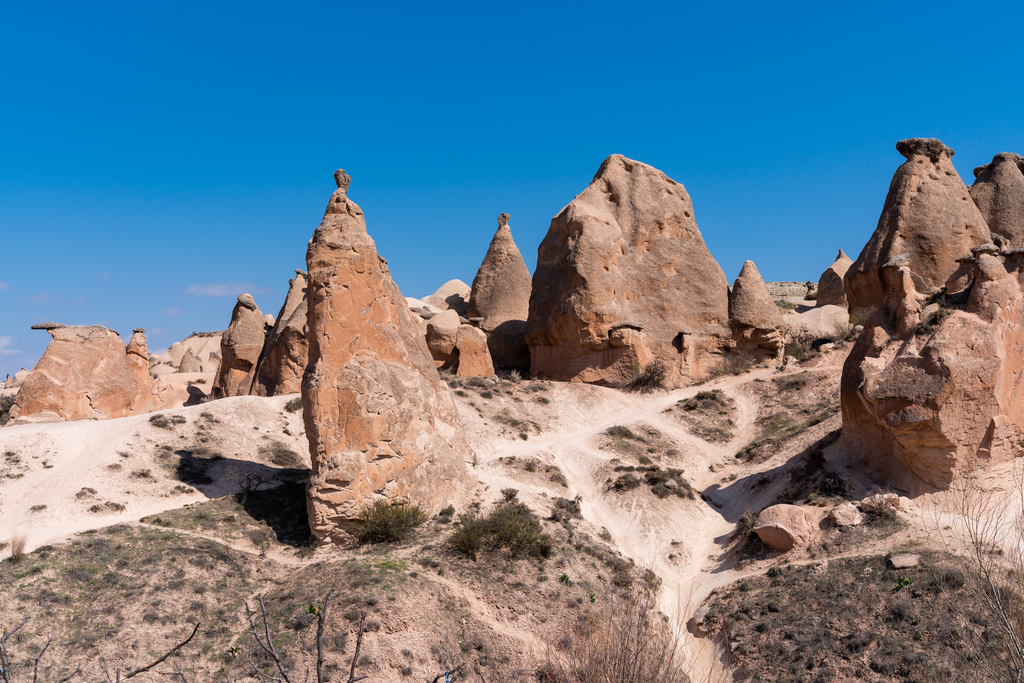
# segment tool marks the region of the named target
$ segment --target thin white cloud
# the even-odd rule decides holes
[[[257,293],[272,293],[274,290],[261,287],[252,283],[247,283],[226,282],[222,283],[216,283],[194,284],[188,287],[184,292],[185,294],[220,297],[235,296],[244,293],[256,294]]]
[[[9,285],[9,283],[4,282],[0,282],[0,291],[2,291],[8,289]]]
[[[15,349],[10,348],[14,338],[13,336],[7,336],[3,337],[0,337],[0,355],[11,355],[20,354],[21,352]]]
[[[112,276],[110,272],[104,272],[98,275],[99,280],[100,279],[108,279]]]
[[[166,308],[168,309],[163,309],[163,313],[168,316],[178,316],[183,315],[183,311],[178,308]]]
[[[46,291],[42,291],[29,297],[28,300],[31,303],[45,303],[50,302],[54,300],[54,296]]]

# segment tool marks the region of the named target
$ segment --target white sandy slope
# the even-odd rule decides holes
[[[269,398],[237,397],[156,413],[117,419],[9,426],[0,429],[0,543],[24,533],[28,550],[62,540],[79,531],[116,524],[232,492],[245,474],[279,467],[258,450],[277,441],[292,449],[308,467],[309,457],[300,411],[289,414],[283,406],[296,395]],[[172,451],[200,444],[224,455],[210,470],[215,483],[182,493],[167,462],[176,460],[164,446]],[[149,421],[158,414],[183,417],[185,422],[162,430]],[[123,511],[113,511],[103,505],[108,502],[125,506]],[[89,512],[97,504],[105,509],[101,512]],[[209,421],[203,414],[210,415],[216,422]],[[95,494],[82,491],[93,488]]]

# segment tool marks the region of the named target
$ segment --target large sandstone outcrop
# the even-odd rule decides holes
[[[729,319],[733,334],[734,352],[745,354],[757,361],[766,359],[781,362],[785,347],[784,325],[781,313],[771,296],[754,262],[746,260],[731,290],[729,297]]]
[[[254,381],[256,367],[262,353],[267,335],[265,318],[250,294],[240,294],[232,312],[231,321],[221,340],[221,359],[217,377],[212,388],[214,398],[249,395]]]
[[[612,384],[630,379],[637,368],[657,359],[665,365],[667,384],[679,385],[701,377],[720,360],[720,348],[729,340],[727,283],[724,273],[707,248],[695,222],[691,200],[684,187],[653,167],[615,154],[605,159],[590,185],[554,218],[539,249],[525,334],[530,351],[531,374],[544,378]]]
[[[975,181],[970,188],[970,194],[986,221],[994,239],[998,237],[1003,238],[1002,248],[1024,247],[1024,158],[1017,154],[1003,152],[995,156],[991,163],[974,169]]]
[[[924,306],[916,288],[909,258],[896,259],[881,270],[887,289],[882,307],[871,316],[845,364],[841,387],[844,447],[862,459],[870,476],[880,483],[893,484],[912,493],[922,490],[921,483],[945,489],[959,476],[973,471],[983,464],[1010,459],[1019,452],[1021,429],[1024,424],[1024,390],[1020,369],[1024,363],[1024,304],[1017,272],[1008,273],[1002,262],[986,248],[974,260],[973,282],[962,309],[940,308],[938,303]]]
[[[312,534],[321,546],[350,539],[351,523],[365,505],[375,500],[410,501],[430,511],[465,502],[474,479],[465,465],[472,457],[451,393],[439,377],[418,324],[367,233],[362,210],[346,196],[350,178],[340,169],[335,175],[338,188],[329,201],[322,223],[315,231],[307,251],[309,361],[303,383],[304,420],[312,461],[312,472],[306,495]]]
[[[42,357],[22,384],[10,413],[12,419],[47,413],[64,420],[117,418],[149,411],[153,407],[152,386],[149,374],[146,341],[143,330],[135,330],[128,344],[124,343],[116,332],[101,326],[69,326],[56,323],[48,323],[31,328],[47,330],[53,338]]]
[[[841,248],[835,261],[823,272],[819,279],[817,287],[816,306],[819,307],[829,305],[847,307],[847,300],[844,282],[844,276],[853,262]]]
[[[989,227],[951,162],[953,151],[936,139],[915,138],[897,142],[896,148],[907,160],[894,174],[876,229],[857,259],[849,268],[844,279],[849,309],[853,320],[859,322],[881,307],[886,290],[881,267],[897,256],[906,255],[916,291],[924,295],[937,293],[957,267],[956,260],[974,246],[990,242]]]
[[[508,223],[509,215],[503,212],[498,219],[499,227],[492,240],[486,255],[474,279],[468,306],[469,319],[481,318],[478,325],[487,335],[487,344],[491,358],[497,366],[511,368],[529,368],[529,350],[524,333],[529,310],[532,281],[529,271],[513,239]]]
[[[305,273],[296,269],[296,277],[289,281],[289,289],[273,328],[267,336],[251,390],[252,395],[270,396],[300,392],[303,377],[308,357],[306,281]]]

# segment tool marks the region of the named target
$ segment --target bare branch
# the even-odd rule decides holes
[[[38,667],[39,662],[49,647],[52,640],[48,633],[46,643],[34,661],[33,678],[33,683],[37,683]]]
[[[131,678],[140,673],[143,673],[151,669],[155,666],[163,662],[169,657],[189,643],[195,636],[202,622],[198,622],[189,636],[183,641],[174,647],[149,665],[138,668],[125,675],[123,679],[120,677],[120,669],[118,669],[118,680],[125,680]]]
[[[318,621],[316,641],[317,653],[317,666],[316,670],[317,676],[317,683],[325,683],[325,679],[323,671],[324,656],[323,643],[323,634],[327,610],[336,585],[334,583],[325,598],[323,607],[318,614]],[[308,679],[308,670],[307,672],[307,681]]]
[[[81,670],[80,664],[74,671],[59,680],[58,683],[67,683],[74,677],[79,674]]]
[[[0,635],[0,677],[2,677],[3,683],[10,683],[10,670],[11,666],[10,657],[7,651],[6,646],[8,639],[20,630],[28,620],[28,616],[25,616],[19,624],[14,629],[9,631],[5,626],[2,637]]]
[[[453,674],[458,672],[465,666],[464,662],[454,669],[443,672],[441,672],[435,677],[431,683],[438,683],[441,679],[447,675]]]
[[[246,602],[244,603],[250,624],[252,634],[258,645],[273,659],[282,678],[278,679],[267,676],[272,680],[283,680],[287,683],[292,683],[285,669],[272,641],[269,626],[268,616],[262,596],[258,595],[257,597],[260,603],[266,640],[266,645],[261,639],[259,634],[253,617],[254,615]],[[258,668],[253,664],[254,668],[260,673]]]
[[[347,683],[354,683],[364,679],[368,676],[363,675],[355,678],[355,671],[360,650],[364,631],[364,624],[366,616],[366,612],[364,609],[360,614],[357,639],[355,649],[351,663],[350,674]]]

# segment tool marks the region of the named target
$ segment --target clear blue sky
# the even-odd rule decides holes
[[[892,173],[902,161],[893,144],[905,137],[936,136],[957,151],[953,164],[969,184],[973,169],[1001,151],[1024,152],[1024,95],[1019,37],[1024,26],[1023,3],[528,3],[10,3],[0,11],[0,375],[36,362],[50,337],[28,328],[36,322],[101,323],[124,334],[144,326],[153,351],[196,331],[225,328],[239,287],[253,293],[263,310],[275,314],[334,187],[332,172],[342,166],[354,177],[349,195],[363,207],[371,233],[404,294],[423,297],[452,277],[471,282],[503,210],[530,269],[551,218],[587,185],[603,158],[615,152],[652,164],[688,187],[704,239],[731,280],[749,257],[768,280],[815,280],[842,245],[854,259],[875,226]]]

